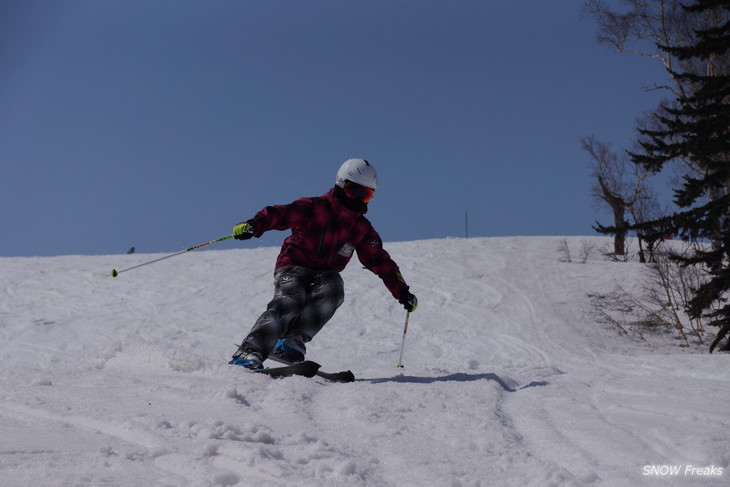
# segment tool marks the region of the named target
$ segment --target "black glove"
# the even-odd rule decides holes
[[[415,295],[408,292],[399,299],[399,303],[403,305],[405,309],[409,312],[415,311],[418,305],[418,301]]]
[[[234,239],[243,240],[249,239],[253,236],[254,230],[254,226],[247,222],[243,222],[234,226],[233,233]]]

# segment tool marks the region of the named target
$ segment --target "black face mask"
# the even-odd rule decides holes
[[[335,196],[341,204],[350,210],[355,212],[364,213],[367,211],[367,203],[365,203],[361,200],[348,197],[344,190],[339,186],[335,184],[334,191]]]

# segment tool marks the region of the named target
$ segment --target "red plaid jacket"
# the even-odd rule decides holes
[[[356,212],[347,208],[334,196],[334,189],[319,197],[301,198],[288,205],[268,206],[260,211],[249,221],[254,227],[254,236],[259,237],[266,231],[291,229],[292,235],[286,238],[276,262],[276,269],[287,266],[300,266],[315,270],[329,270],[342,271],[346,266],[355,252],[363,265],[381,278],[394,297],[398,300],[407,293],[409,288],[402,278],[398,266],[384,249],[380,237],[362,212]]]

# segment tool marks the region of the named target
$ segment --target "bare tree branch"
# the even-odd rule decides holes
[[[626,212],[636,205],[639,200],[652,198],[653,195],[646,183],[649,171],[630,162],[627,156],[621,157],[611,150],[610,144],[596,140],[595,136],[587,136],[582,141],[582,148],[589,154],[591,161],[592,174],[595,180],[592,190],[593,199],[600,204],[606,204],[612,211],[614,218],[614,252],[618,255],[625,255],[625,240],[628,230],[628,223],[626,219]]]

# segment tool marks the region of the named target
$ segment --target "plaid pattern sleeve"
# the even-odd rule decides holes
[[[254,227],[254,236],[259,237],[265,232],[271,230],[284,230],[289,229],[298,225],[312,216],[314,208],[313,198],[301,198],[288,205],[281,205],[267,206],[256,214],[252,219],[248,220]]]
[[[384,249],[379,235],[371,225],[364,238],[356,248],[357,252],[358,258],[363,265],[382,279],[384,283],[391,293],[396,299],[400,299],[409,290],[409,286],[405,282],[396,263],[392,259],[388,252]]]

